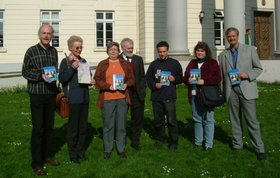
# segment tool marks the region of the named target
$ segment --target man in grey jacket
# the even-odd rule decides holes
[[[219,55],[219,63],[223,78],[222,83],[223,91],[224,91],[229,108],[229,112],[233,137],[232,142],[232,149],[243,149],[243,142],[242,138],[243,134],[242,125],[242,111],[245,117],[251,141],[256,151],[258,160],[264,160],[266,159],[263,141],[262,142],[259,123],[257,119],[256,112],[256,100],[258,97],[257,83],[256,78],[261,74],[263,70],[259,60],[259,58],[254,46],[250,46],[242,44],[238,42],[239,34],[239,30],[233,27],[231,27],[226,30],[225,34],[228,42],[231,46]],[[238,76],[236,77],[231,77],[231,75]],[[234,81],[231,80],[234,78]]]

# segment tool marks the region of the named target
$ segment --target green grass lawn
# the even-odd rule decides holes
[[[62,177],[77,178],[151,178],[174,177],[178,178],[191,177],[244,178],[254,177],[267,178],[280,177],[280,84],[269,84],[259,83],[260,96],[257,105],[257,114],[260,122],[263,140],[265,144],[267,159],[266,161],[258,161],[251,145],[246,127],[244,127],[244,138],[245,148],[240,151],[232,151],[229,146],[231,142],[231,132],[228,114],[227,107],[216,108],[215,115],[216,125],[215,129],[214,148],[210,151],[197,150],[192,148],[193,136],[193,125],[190,107],[187,100],[187,92],[186,87],[182,85],[178,87],[177,113],[179,128],[179,147],[177,151],[169,151],[167,145],[159,148],[151,147],[154,142],[153,137],[153,119],[149,89],[146,99],[145,117],[141,140],[142,148],[139,152],[134,150],[129,146],[130,140],[128,137],[126,150],[128,158],[123,160],[117,156],[115,149],[110,160],[103,160],[102,124],[100,111],[95,105],[98,90],[90,90],[91,96],[90,111],[88,127],[87,148],[86,154],[89,159],[81,163],[80,165],[70,164],[67,148],[65,140],[67,119],[62,119],[57,115],[55,120],[54,139],[54,143],[53,150],[57,158],[62,164],[57,167],[45,166],[49,177],[62,178]],[[31,120],[28,95],[25,89],[16,89],[12,90],[5,90],[0,92],[0,109],[2,112],[0,116],[0,178],[20,177],[25,178],[36,177],[30,166],[31,161],[30,148]],[[129,129],[130,118],[126,124]]]

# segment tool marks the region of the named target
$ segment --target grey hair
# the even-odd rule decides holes
[[[52,36],[54,32],[54,28],[50,25],[48,24],[44,24],[42,25],[41,25],[38,31],[38,36],[40,36],[40,34],[43,28],[47,27],[51,29],[52,33]]]
[[[237,28],[233,27],[230,27],[226,30],[225,35],[229,35],[227,34],[233,31],[236,32],[236,33],[239,37],[239,30]]]
[[[122,48],[123,46],[124,48],[125,43],[127,42],[133,45],[134,45],[134,43],[132,39],[128,38],[123,38],[120,44]]]
[[[83,39],[79,36],[74,35],[70,36],[70,37],[67,41],[69,51],[72,46],[73,46],[74,42],[78,41],[79,42],[83,43]]]

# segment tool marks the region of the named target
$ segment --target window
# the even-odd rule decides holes
[[[224,21],[222,20],[215,20],[214,24],[215,30],[215,46],[223,46],[225,45],[224,32]]]
[[[3,23],[4,19],[4,11],[1,11],[0,9],[0,47],[3,47],[4,45],[4,38],[3,27],[4,21]]]
[[[96,12],[96,46],[99,47],[106,47],[107,44],[113,41],[114,27],[114,13],[112,12]]]
[[[52,26],[54,29],[54,33],[53,38],[51,42],[51,45],[55,47],[59,47],[59,21],[60,23],[59,15],[59,11],[41,11],[41,24],[48,24],[52,25]]]
[[[214,31],[215,39],[215,46],[223,46],[225,45],[224,28],[224,18],[223,11],[219,10],[216,10],[214,13],[214,27],[215,33]]]

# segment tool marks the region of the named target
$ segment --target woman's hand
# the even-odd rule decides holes
[[[73,62],[71,66],[73,67],[71,68],[77,69],[79,66],[79,60],[76,58],[74,58]]]
[[[197,82],[197,85],[204,85],[204,80],[203,79],[199,79]]]

